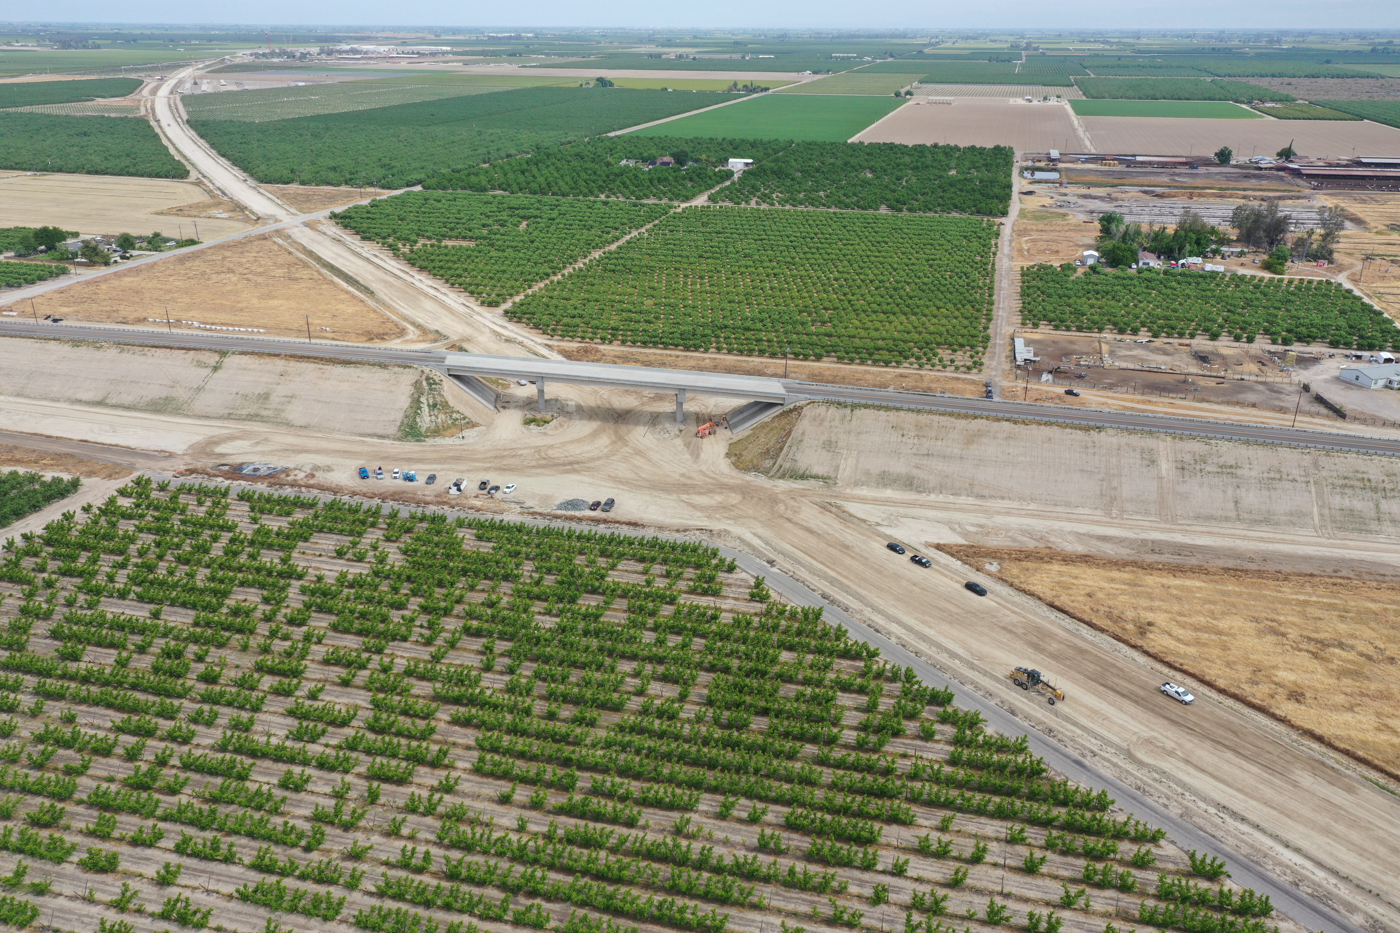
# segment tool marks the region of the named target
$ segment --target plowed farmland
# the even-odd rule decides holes
[[[194,485],[173,488],[139,476],[102,504],[6,544],[0,564],[6,598],[0,701],[7,713],[4,815],[3,846],[21,857],[0,908],[20,926],[46,913],[100,918],[101,930],[127,929],[119,914],[137,912],[187,928],[221,926],[369,930],[476,930],[475,921],[571,931],[699,930],[832,929],[898,924],[919,931],[952,930],[943,922],[1091,933],[1113,919],[1168,928],[1265,933],[1276,919],[1267,898],[1229,884],[1222,860],[1173,848],[1159,830],[1116,810],[1107,793],[1057,780],[1020,740],[991,733],[951,698],[820,619],[820,610],[788,608],[706,545],[382,510],[378,505]],[[73,864],[82,888],[47,881]]]

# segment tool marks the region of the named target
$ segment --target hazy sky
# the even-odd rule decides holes
[[[709,0],[703,3],[667,2],[612,4],[574,0],[516,0],[508,3],[450,2],[446,0],[403,0],[389,5],[377,0],[247,0],[225,4],[151,0],[117,5],[107,0],[68,0],[60,4],[26,8],[26,12],[44,21],[208,24],[397,25],[605,28],[908,28],[934,31],[953,28],[1036,29],[1154,28],[1389,29],[1400,28],[1400,0],[1272,0],[1268,3],[1220,3],[1209,6],[1150,3],[1106,3],[1101,0],[1061,0],[1053,4],[1028,3],[1023,0],[997,0],[914,2],[907,0]]]

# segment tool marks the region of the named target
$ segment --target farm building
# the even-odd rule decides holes
[[[1371,190],[1400,190],[1400,168],[1313,166],[1302,166],[1288,165],[1286,171],[1299,176],[1313,188],[1357,188]]]
[[[1400,388],[1400,364],[1392,363],[1359,367],[1343,367],[1339,372],[1339,378],[1344,381],[1367,388]]]
[[[754,160],[745,158],[729,158],[727,165],[728,169],[743,170],[752,167]]]
[[[1096,250],[1085,250],[1082,254],[1080,262],[1083,266],[1090,266],[1099,263],[1100,255]]]

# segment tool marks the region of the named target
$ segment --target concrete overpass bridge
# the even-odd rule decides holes
[[[481,378],[490,377],[534,381],[539,407],[544,410],[547,383],[551,382],[674,394],[676,402],[675,417],[677,422],[684,422],[684,405],[688,394],[744,399],[750,402],[730,417],[730,427],[737,432],[800,397],[792,394],[782,380],[763,377],[528,357],[502,356],[448,352],[439,367],[460,386],[489,407],[496,407],[495,393]]]

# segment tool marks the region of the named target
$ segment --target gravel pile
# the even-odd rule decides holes
[[[586,511],[589,505],[588,501],[577,498],[573,498],[560,503],[556,506],[556,510],[572,512]]]

